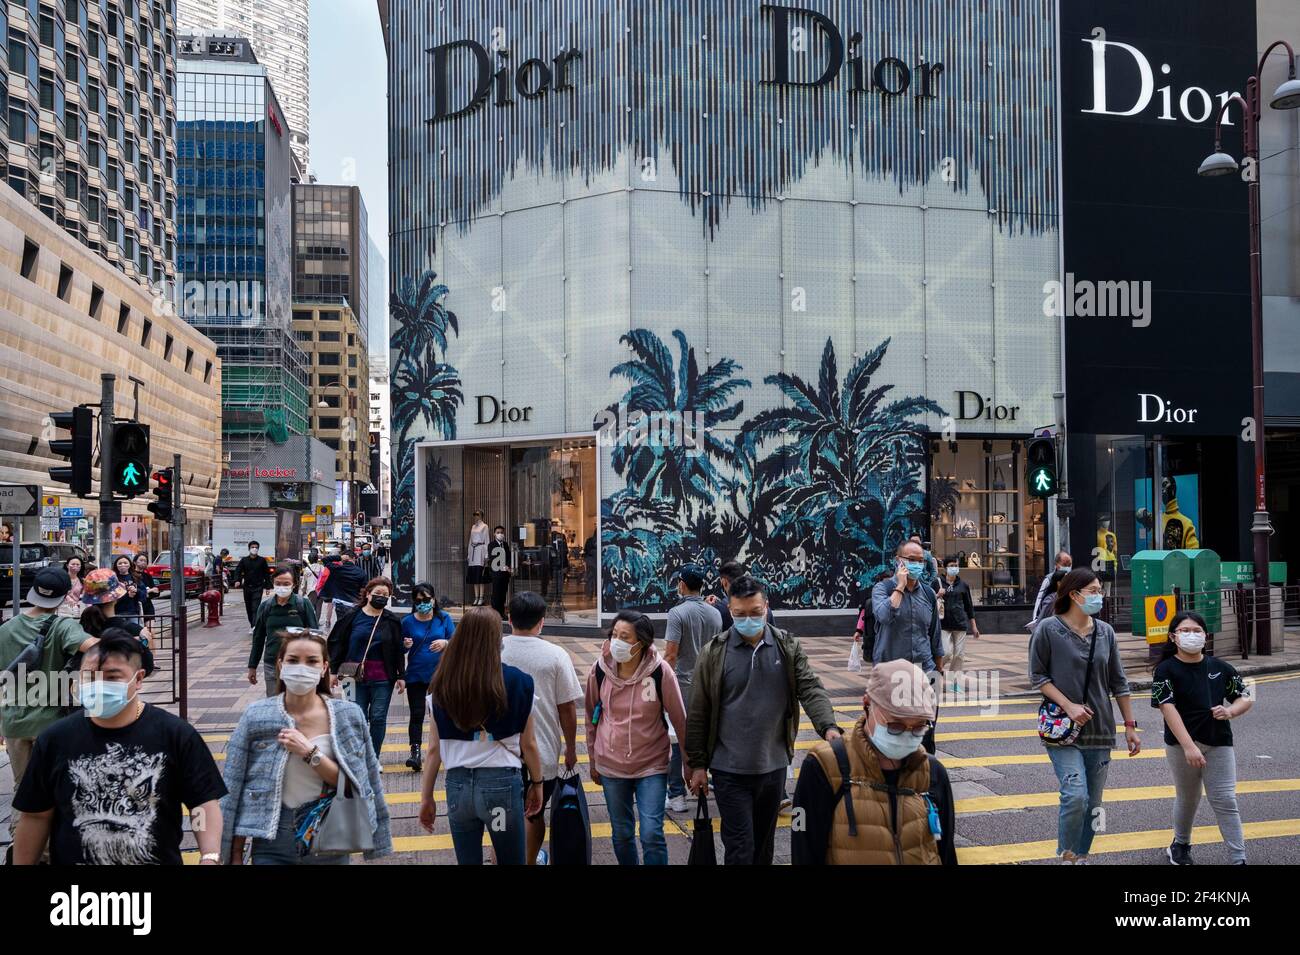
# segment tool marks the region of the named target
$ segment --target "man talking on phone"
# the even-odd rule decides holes
[[[934,685],[944,664],[941,623],[934,591],[922,581],[927,568],[925,551],[919,541],[911,539],[901,544],[896,553],[895,575],[876,584],[872,591],[872,609],[876,624],[873,664],[878,664],[899,659],[907,660],[920,668]],[[925,752],[935,753],[934,730],[932,725],[923,741]]]

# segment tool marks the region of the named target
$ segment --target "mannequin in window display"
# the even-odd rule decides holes
[[[1164,512],[1161,524],[1162,549],[1168,550],[1187,549],[1199,549],[1200,545],[1194,522],[1180,511],[1177,496],[1177,479],[1171,475],[1162,479],[1162,500]],[[1140,508],[1136,515],[1138,521],[1151,529],[1153,522],[1152,515],[1148,509]]]
[[[470,531],[467,552],[467,563],[466,582],[474,587],[473,606],[480,606],[484,604],[487,575],[485,568],[488,557],[488,547],[490,534],[488,526],[484,521],[482,511],[476,510],[473,514],[473,521]]]
[[[551,539],[549,547],[549,560],[550,572],[554,587],[554,595],[557,600],[562,599],[563,595],[565,578],[568,562],[568,543],[558,523],[553,521]]]
[[[491,605],[504,619],[506,599],[512,574],[512,549],[503,526],[498,525],[494,529],[494,536],[488,547],[488,571],[491,583]]]
[[[1095,554],[1101,566],[1098,575],[1103,584],[1105,595],[1110,596],[1117,561],[1116,552],[1118,548],[1116,535],[1110,529],[1111,521],[1109,517],[1101,517],[1098,522],[1097,543]]]
[[[583,547],[583,556],[585,575],[585,596],[588,601],[595,601],[597,571],[596,564],[598,551],[595,532],[593,531],[586,540]]]

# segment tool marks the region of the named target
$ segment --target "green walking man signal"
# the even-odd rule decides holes
[[[1027,482],[1030,495],[1040,498],[1047,498],[1058,494],[1057,459],[1055,439],[1046,437],[1039,437],[1029,441],[1026,454],[1028,467]]]
[[[146,478],[149,472],[149,427],[133,420],[115,420],[113,426],[112,436],[113,448],[113,492],[128,497],[134,497],[148,490]]]

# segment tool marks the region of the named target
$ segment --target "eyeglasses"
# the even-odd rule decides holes
[[[911,728],[901,724],[884,724],[889,735],[894,736],[900,736],[905,733],[909,733],[920,738],[927,734],[935,726],[932,721],[928,721],[920,727],[916,728]]]
[[[1195,629],[1181,629],[1175,631],[1175,635],[1182,636],[1204,636],[1205,632],[1199,628]]]

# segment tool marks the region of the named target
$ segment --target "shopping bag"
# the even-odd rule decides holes
[[[695,819],[688,865],[717,866],[717,861],[712,822],[709,813],[706,795],[701,794],[698,798],[697,814]]]
[[[862,669],[863,658],[862,649],[862,644],[860,640],[855,639],[852,643],[851,649],[847,666],[848,671],[853,672],[860,672]]]
[[[581,776],[576,771],[570,775],[559,777],[551,799],[550,842],[550,865],[591,865],[592,848],[588,808]]]

